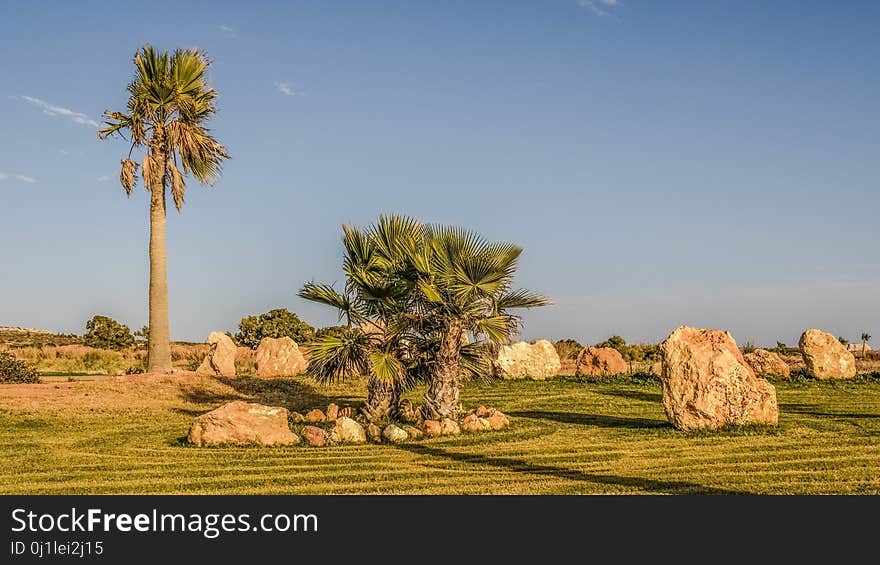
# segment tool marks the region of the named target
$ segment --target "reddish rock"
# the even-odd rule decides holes
[[[314,409],[309,411],[305,416],[306,421],[313,423],[317,423],[326,421],[326,415],[319,409]]]
[[[430,437],[435,437],[441,435],[442,432],[441,427],[441,421],[428,419],[424,420],[425,434]]]
[[[323,429],[313,426],[305,426],[301,431],[301,437],[309,446],[316,447],[322,447],[328,444],[328,438],[326,433]]]
[[[576,364],[576,375],[581,376],[606,376],[624,374],[628,372],[628,367],[620,352],[613,348],[607,347],[585,347],[578,356]]]

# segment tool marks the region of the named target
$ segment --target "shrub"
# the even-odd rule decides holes
[[[577,341],[572,339],[562,339],[555,342],[554,346],[561,360],[576,359],[584,346]]]
[[[600,347],[609,347],[615,349],[620,353],[624,360],[630,363],[637,362],[655,362],[660,360],[660,350],[658,344],[627,344],[625,340],[619,336],[613,336],[595,346]]]
[[[0,383],[39,383],[40,379],[36,367],[25,361],[17,359],[15,356],[8,352],[0,352]]]
[[[102,349],[122,349],[134,345],[135,341],[128,326],[119,323],[111,318],[100,315],[96,315],[86,323],[86,333],[84,337],[85,344],[92,347]]]
[[[289,337],[299,344],[310,341],[315,337],[315,329],[307,323],[300,320],[296,314],[284,309],[274,309],[264,314],[246,317],[241,320],[239,326],[239,331],[234,337],[238,344],[253,349],[257,347],[262,338],[267,337],[277,338],[282,337]]]
[[[744,354],[748,354],[754,352],[757,348],[754,344],[749,341],[747,341],[742,347],[742,353]]]

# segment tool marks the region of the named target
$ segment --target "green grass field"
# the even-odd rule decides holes
[[[326,405],[328,401],[355,402],[364,391],[357,384],[322,388],[292,379],[267,382],[248,379],[219,383],[202,379],[182,383],[166,377],[159,385],[102,384],[82,382],[16,386],[17,396],[0,391],[0,442],[3,462],[0,483],[3,493],[227,493],[231,494],[402,493],[434,494],[705,493],[880,493],[880,380],[862,379],[846,383],[811,382],[776,382],[781,415],[778,429],[747,428],[689,435],[671,429],[664,416],[659,385],[654,382],[579,382],[573,378],[466,386],[462,396],[466,406],[493,405],[511,416],[513,426],[505,431],[430,439],[394,446],[382,445],[338,446],[327,448],[193,448],[181,443],[193,417],[233,398],[243,397],[298,409]],[[23,387],[42,387],[39,395]]]

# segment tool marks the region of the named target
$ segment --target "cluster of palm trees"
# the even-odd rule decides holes
[[[547,305],[546,297],[511,287],[521,248],[510,243],[493,243],[466,229],[423,224],[412,218],[394,215],[380,217],[376,224],[363,229],[343,225],[345,287],[339,291],[326,284],[307,283],[298,294],[303,298],[333,307],[347,324],[307,345],[311,357],[308,372],[322,382],[354,375],[369,376],[368,397],[362,411],[368,420],[395,418],[400,394],[417,382],[428,383],[421,414],[426,419],[456,418],[460,412],[459,388],[462,377],[489,377],[492,371],[493,345],[506,341],[516,330],[520,320],[509,310]]]
[[[301,297],[335,307],[347,324],[307,345],[311,353],[309,372],[323,382],[356,374],[369,376],[369,394],[363,413],[372,420],[395,416],[400,393],[420,380],[428,384],[422,411],[426,418],[456,417],[459,407],[459,385],[463,375],[488,376],[495,344],[505,341],[515,331],[519,319],[508,310],[547,305],[547,298],[511,286],[521,248],[508,243],[492,243],[465,229],[429,226],[403,216],[386,216],[367,229],[344,227],[346,288],[337,291],[329,285],[309,283],[300,292]],[[208,58],[195,49],[160,52],[147,45],[134,55],[135,75],[129,86],[126,111],[105,111],[105,127],[98,132],[100,138],[117,135],[131,142],[129,152],[121,162],[120,182],[129,196],[137,183],[138,169],[150,194],[150,261],[148,366],[150,372],[171,373],[165,226],[168,188],[178,211],[183,206],[186,186],[184,176],[191,175],[203,184],[211,184],[220,175],[222,160],[230,158],[226,149],[211,135],[205,124],[216,111],[217,92],[207,83]],[[132,158],[135,148],[145,151],[140,164]]]

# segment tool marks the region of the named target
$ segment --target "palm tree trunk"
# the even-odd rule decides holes
[[[170,342],[167,271],[166,214],[165,191],[165,169],[164,132],[157,128],[151,144],[151,152],[155,163],[160,163],[161,173],[154,179],[151,187],[150,222],[150,244],[149,248],[150,268],[149,307],[148,372],[171,373],[172,369]]]
[[[444,332],[434,367],[424,399],[422,414],[425,419],[439,420],[445,418],[457,419],[460,408],[459,392],[460,380],[460,356],[462,325],[459,319],[449,318],[445,323],[446,328]]]
[[[368,382],[368,394],[367,399],[361,407],[360,412],[368,422],[372,422],[396,418],[399,400],[399,388],[392,382],[382,379],[371,377]]]

